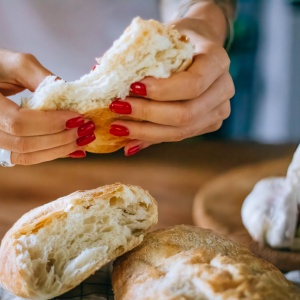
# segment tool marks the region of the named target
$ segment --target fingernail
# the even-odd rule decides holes
[[[92,67],[92,71],[94,71],[97,67],[97,65],[95,65]]]
[[[121,100],[121,101],[117,99],[111,103],[109,107],[111,111],[120,114],[131,114],[132,111],[131,106],[129,103]]]
[[[69,154],[69,157],[74,158],[81,158],[86,157],[86,152],[82,150],[78,150],[76,151],[75,151]]]
[[[146,96],[147,94],[147,92],[145,84],[144,84],[140,82],[134,82],[136,83],[132,83],[130,87],[131,91],[138,95],[142,96]]]
[[[84,146],[94,141],[96,138],[95,134],[91,134],[83,137],[81,137],[76,140],[77,145],[80,146]]]
[[[80,117],[76,117],[76,118],[69,119],[66,123],[66,125],[65,125],[67,129],[70,129],[78,127],[83,124],[84,124],[85,121],[84,118]]]
[[[128,149],[130,150],[126,151],[128,152],[124,154],[127,156],[130,156],[135,154],[141,150],[140,146],[135,146],[131,148]]]
[[[89,135],[94,132],[95,128],[95,126],[94,122],[90,121],[88,121],[88,122],[80,126],[77,131],[78,137],[81,137]]]
[[[126,127],[119,125],[112,124],[110,127],[109,132],[111,134],[115,136],[127,136],[129,135],[129,131]]]

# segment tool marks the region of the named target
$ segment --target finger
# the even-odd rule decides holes
[[[124,148],[124,152],[125,156],[131,156],[138,153],[139,152],[143,149],[144,149],[152,145],[153,145],[153,143],[145,142],[146,141],[135,140],[131,140]]]
[[[60,132],[66,129],[66,124],[68,120],[76,118],[80,116],[79,114],[71,111],[44,111],[32,110],[24,108],[20,108],[17,104],[0,94],[0,130],[15,136],[31,136],[44,135],[56,133]]]
[[[128,133],[128,138],[133,139],[140,140],[152,143],[171,142],[180,141],[187,138],[199,135],[204,129],[217,123],[222,125],[222,121],[228,117],[230,113],[230,102],[231,101],[227,100],[202,117],[203,118],[198,118],[195,122],[188,126],[179,127],[177,126],[169,126],[157,124],[149,122],[140,122],[119,120],[111,124],[120,126],[119,127],[116,133],[116,135],[120,132]]]
[[[77,142],[73,142],[59,147],[35,152],[27,153],[20,153],[12,152],[11,155],[11,162],[16,165],[31,165],[49,161],[68,156],[72,153],[80,149],[76,143]]]
[[[8,149],[14,152],[21,153],[27,153],[39,151],[54,148],[74,142],[78,137],[77,129],[72,129],[68,130],[65,130],[59,133],[41,136],[25,137],[14,136],[4,132],[0,130],[0,148]]]
[[[215,81],[213,85],[199,97],[195,99],[186,101],[165,101],[163,102],[153,101],[141,98],[126,98],[125,101],[129,103],[131,107],[131,116],[134,118],[158,124],[176,126],[187,126],[193,123],[198,119],[202,117],[214,108],[218,106],[225,101],[232,97],[234,93],[234,88],[231,76],[227,73],[225,73]],[[115,106],[114,102],[111,106],[111,110],[112,108],[124,105],[124,101],[117,101]]]
[[[36,59],[36,57],[31,54],[25,53],[15,53],[14,55],[10,55],[9,59],[10,59],[13,70],[15,77],[16,84],[23,86],[31,91],[35,91],[38,86],[47,76],[52,75],[52,72],[47,69]],[[26,70],[26,72],[23,71]]]
[[[211,84],[224,73],[227,72],[230,62],[227,54],[218,49],[213,53],[206,54],[206,53],[195,56],[193,63],[189,69],[185,71],[173,74],[170,78],[164,79],[157,79],[149,77],[144,79],[140,82],[146,85],[147,97],[153,100],[162,101],[170,100],[168,101],[191,99],[198,97],[205,91],[206,91]]]

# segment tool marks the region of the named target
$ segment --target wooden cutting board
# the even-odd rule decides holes
[[[195,224],[202,227],[211,229],[227,237],[248,247],[252,252],[276,265],[279,269],[283,271],[300,270],[300,252],[281,251],[261,246],[251,238],[246,229],[242,224],[241,213],[241,207],[245,198],[252,190],[256,182],[263,178],[272,176],[284,176],[292,157],[290,156],[278,160],[263,162],[247,166],[239,167],[222,174],[202,187],[197,193],[194,199],[193,208],[193,219]]]

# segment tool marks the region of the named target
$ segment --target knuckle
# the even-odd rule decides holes
[[[181,126],[187,126],[191,124],[194,119],[194,111],[191,107],[187,106],[185,106],[183,110],[182,109],[178,118],[178,125]]]
[[[217,122],[210,127],[211,132],[217,131],[218,130],[222,127],[223,121],[219,121]]]
[[[29,144],[28,144],[26,139],[20,137],[16,137],[16,136],[12,138],[11,147],[14,150],[12,151],[17,151],[19,153],[24,153],[29,151]]]
[[[186,128],[180,128],[177,133],[174,137],[172,141],[179,142],[177,141],[181,141],[191,136],[190,131]]]
[[[217,121],[226,119],[227,118],[228,118],[231,112],[231,109],[229,101],[225,101],[227,102],[225,104],[220,106],[217,110],[216,112],[217,114],[216,119]]]
[[[27,65],[28,62],[36,58],[35,57],[35,56],[29,53],[16,53],[15,60],[17,62],[18,66],[24,67],[23,66]]]
[[[21,136],[23,132],[23,121],[21,117],[17,117],[19,118],[9,118],[4,121],[4,125],[6,132],[7,132],[15,136]]]
[[[203,84],[204,80],[203,79],[203,75],[199,74],[198,73],[197,77],[192,77],[194,78],[190,80],[190,87],[192,91],[192,98],[195,98],[200,96],[203,92]]]
[[[19,153],[16,159],[16,161],[17,161],[19,165],[32,165],[34,163],[32,157],[32,155],[28,153],[24,154],[21,153],[20,155]]]

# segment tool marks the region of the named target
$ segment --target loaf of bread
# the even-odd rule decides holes
[[[198,227],[182,225],[155,231],[148,234],[140,245],[117,259],[114,263],[112,278],[115,300],[130,300],[134,299],[145,300],[184,300],[226,300],[244,299],[267,300],[293,300],[300,299],[300,290],[287,280],[279,270],[271,264],[253,255],[249,250],[226,239],[209,230]]]
[[[154,20],[143,20],[137,16],[122,35],[102,57],[97,59],[98,63],[97,67],[88,74],[73,82],[66,82],[58,79],[54,76],[47,77],[39,86],[31,98],[23,99],[21,106],[41,110],[72,110],[78,112],[95,123],[96,127],[95,133],[96,140],[85,147],[86,151],[97,153],[104,153],[116,151],[125,145],[129,140],[124,137],[115,137],[109,134],[109,127],[111,123],[117,116],[109,110],[110,103],[117,98],[123,99],[129,95],[131,84],[139,81],[148,76],[159,78],[167,78],[174,72],[183,70],[191,63],[193,54],[193,47],[186,37],[182,35],[171,26],[164,25]]]
[[[11,293],[24,298],[41,300],[53,298],[75,287],[108,262],[136,246],[142,241],[145,233],[151,226],[157,222],[157,207],[156,202],[148,192],[139,187],[121,184],[114,184],[92,190],[76,192],[28,212],[15,223],[2,240],[0,251],[0,285]]]

